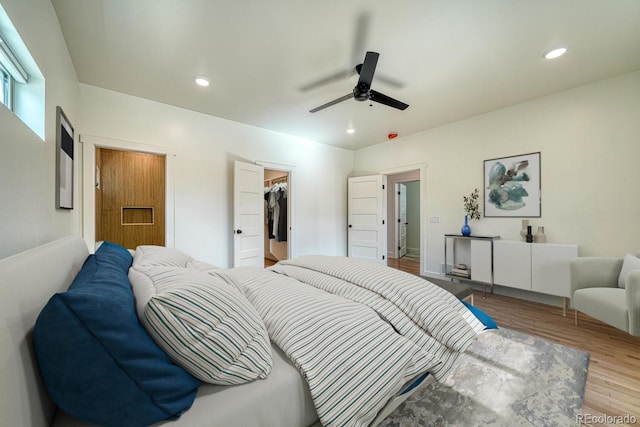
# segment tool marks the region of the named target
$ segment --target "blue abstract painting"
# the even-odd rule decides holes
[[[487,160],[484,161],[484,178],[485,200],[484,213],[485,217],[541,217],[540,152]]]

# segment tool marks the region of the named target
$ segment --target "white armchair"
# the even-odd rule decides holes
[[[631,271],[627,274],[624,288],[619,287],[618,281],[623,265],[623,258],[587,257],[580,257],[572,260],[570,265],[571,285],[571,303],[575,311],[575,324],[578,325],[578,315],[579,311],[635,336],[640,336],[640,270]]]

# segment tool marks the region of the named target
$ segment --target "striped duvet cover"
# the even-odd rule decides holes
[[[281,262],[267,270],[257,269],[231,269],[216,273],[240,283],[247,297],[264,320],[271,340],[286,353],[307,381],[321,422],[325,426],[368,426],[390,398],[398,394],[404,384],[427,370],[438,380],[443,379],[451,369],[458,356],[465,350],[484,327],[456,297],[416,276],[375,264],[343,257],[307,256]]]

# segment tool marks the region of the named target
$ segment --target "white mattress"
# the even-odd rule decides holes
[[[204,427],[211,426],[258,427],[295,427],[313,425],[318,419],[306,382],[280,349],[273,345],[273,370],[266,379],[235,386],[220,386],[204,384],[200,387],[193,406],[177,420],[158,423],[156,426],[185,426]],[[93,425],[76,419],[59,410],[51,427],[87,427]]]

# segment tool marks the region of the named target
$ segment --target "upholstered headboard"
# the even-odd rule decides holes
[[[38,315],[51,296],[57,292],[66,290],[89,254],[85,241],[78,237],[66,237],[1,260],[0,261],[0,410],[3,425],[20,426],[49,426],[56,408],[49,398],[40,379],[31,337],[34,324]]]

